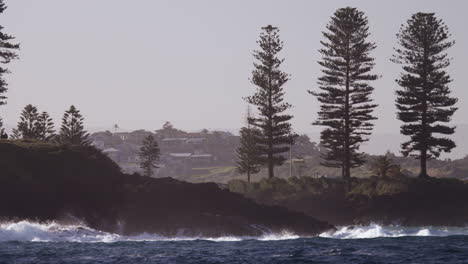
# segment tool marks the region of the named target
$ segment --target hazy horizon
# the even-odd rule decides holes
[[[310,125],[317,118],[318,102],[306,90],[317,90],[316,81],[321,72],[318,63],[321,34],[336,8],[348,6],[357,7],[368,15],[372,42],[376,41],[377,49],[372,54],[376,59],[375,72],[383,77],[374,83],[375,91],[373,97],[379,106],[375,113],[378,118],[370,144],[385,151],[386,146],[399,146],[399,142],[382,142],[379,135],[398,135],[401,122],[396,119],[394,103],[397,86],[395,81],[402,68],[389,61],[396,43],[396,33],[401,25],[415,12],[433,12],[446,23],[456,43],[447,53],[454,59],[448,71],[454,80],[450,86],[459,101],[453,120],[454,125],[463,125],[468,123],[463,114],[468,108],[466,86],[468,81],[463,72],[463,61],[468,61],[468,54],[462,49],[468,45],[467,17],[464,13],[468,4],[464,1],[360,1],[340,0],[323,2],[307,1],[148,1],[133,2],[110,0],[95,1],[31,0],[6,0],[7,8],[0,21],[7,33],[13,35],[21,45],[20,58],[8,66],[13,73],[7,76],[9,87],[7,105],[0,107],[0,115],[10,128],[18,121],[21,110],[27,104],[36,105],[40,111],[49,111],[57,126],[64,111],[73,103],[85,116],[85,126],[92,131],[96,128],[111,129],[114,123],[127,130],[144,129],[152,131],[161,127],[165,121],[171,121],[177,128],[193,131],[205,128],[235,131],[243,125],[246,107],[243,97],[253,94],[255,89],[249,81],[254,60],[252,54],[262,26],[270,24],[279,27],[284,46],[281,56],[285,58],[283,70],[291,74],[291,81],[285,85],[285,100],[294,106],[290,112],[295,116],[292,122],[295,132],[314,135],[322,128]],[[468,146],[459,140],[455,153],[441,157],[463,157],[468,151]],[[464,139],[458,132],[453,138]]]

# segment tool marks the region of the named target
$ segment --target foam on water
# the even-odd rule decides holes
[[[376,224],[372,224],[367,226],[356,226],[352,227],[346,226],[337,228],[338,231],[322,233],[319,237],[341,239],[362,239],[367,238],[390,237],[420,236],[441,236],[464,235],[468,235],[468,227],[413,227],[391,226],[383,226]]]
[[[62,225],[55,222],[45,223],[38,223],[26,221],[12,222],[0,223],[0,241],[22,241],[45,242],[84,242],[88,243],[99,242],[109,243],[123,241],[182,241],[205,240],[217,242],[233,242],[245,240],[251,240],[270,241],[296,239],[301,237],[290,232],[272,233],[266,233],[259,237],[241,237],[229,236],[216,238],[198,237],[184,237],[183,235],[176,237],[165,237],[160,235],[144,233],[136,236],[126,236],[98,231],[82,225]],[[412,227],[390,226],[383,226],[375,224],[367,226],[345,227],[339,227],[337,231],[320,234],[320,237],[338,239],[355,239],[385,237],[424,236],[439,236],[462,235],[468,235],[468,227],[464,228],[446,227]]]
[[[232,242],[250,239],[255,239],[264,241],[294,239],[300,237],[289,232],[282,232],[278,234],[271,234],[267,233],[259,237],[240,237],[230,236],[213,238],[205,237],[187,237],[182,235],[175,237],[167,237],[155,234],[144,233],[136,236],[126,236],[99,231],[82,225],[62,225],[55,222],[45,223],[40,223],[25,221],[13,222],[0,223],[0,241],[21,241],[44,242],[104,242],[106,243],[124,241],[182,241],[205,240],[217,242]]]

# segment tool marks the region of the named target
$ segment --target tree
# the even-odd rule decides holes
[[[402,25],[397,36],[399,45],[394,56],[393,61],[403,66],[403,72],[396,82],[402,88],[397,91],[396,105],[398,110],[397,118],[405,123],[401,126],[401,133],[406,136],[410,136],[410,139],[401,145],[403,156],[413,156],[420,159],[420,177],[428,177],[426,164],[428,159],[439,157],[441,152],[449,152],[457,145],[447,137],[437,137],[436,134],[449,135],[454,133],[456,127],[443,124],[450,122],[452,116],[457,109],[455,105],[458,99],[450,96],[451,92],[448,85],[452,80],[444,69],[449,66],[450,61],[445,51],[453,45],[454,41],[449,40],[450,36],[448,28],[441,19],[436,18],[434,13],[417,13],[410,18],[405,25]]]
[[[292,119],[293,115],[281,114],[292,106],[284,101],[284,95],[283,86],[290,79],[288,74],[279,69],[284,60],[278,58],[278,54],[283,48],[283,43],[279,37],[279,29],[270,25],[262,28],[259,42],[260,50],[254,51],[254,58],[258,61],[254,65],[251,82],[256,86],[256,91],[254,95],[245,98],[247,102],[257,107],[260,117],[249,118],[249,122],[254,128],[258,128],[261,132],[257,142],[261,153],[264,154],[263,163],[267,165],[269,178],[274,177],[274,166],[282,165],[286,158],[281,153],[289,151],[289,146],[293,144],[294,138],[289,121]]]
[[[393,176],[400,175],[401,173],[401,167],[397,164],[394,163],[393,160],[388,153],[385,155],[379,156],[372,161],[371,165],[371,169],[373,173],[377,176],[385,178],[385,177],[389,176]]]
[[[251,127],[248,120],[251,118],[250,109],[249,107],[247,115],[247,126],[240,129],[240,144],[237,150],[238,161],[237,162],[236,172],[242,174],[247,174],[247,181],[250,182],[251,174],[259,173],[262,165],[261,158],[261,151],[258,145],[258,139],[261,135],[261,130]]]
[[[13,51],[19,49],[19,44],[14,44],[10,41],[14,39],[14,37],[3,32],[4,27],[0,26],[0,64],[6,64],[10,63],[13,59],[17,59],[18,55]],[[9,73],[8,69],[4,67],[0,67],[0,106],[6,104],[6,98],[3,94],[7,92],[8,88],[8,85],[4,77],[5,74]],[[3,0],[0,0],[0,14],[4,12],[7,8]]]
[[[144,171],[144,175],[150,178],[153,174],[153,170],[159,167],[155,165],[157,164],[155,163],[159,160],[160,154],[160,150],[157,142],[154,138],[153,135],[149,135],[143,140],[142,145],[140,149],[139,156],[141,160],[140,165],[140,166]]]
[[[39,115],[37,107],[29,104],[24,107],[21,113],[20,120],[17,125],[17,128],[13,129],[13,138],[18,139],[40,139],[38,127]]]
[[[323,32],[326,41],[320,41],[324,48],[319,51],[322,55],[322,60],[318,62],[322,67],[322,76],[318,78],[319,92],[309,91],[321,104],[317,120],[312,124],[328,127],[321,131],[321,144],[326,150],[322,157],[325,161],[321,164],[330,167],[342,168],[342,176],[347,181],[351,176],[351,168],[360,166],[365,163],[364,156],[359,150],[362,143],[367,141],[373,127],[371,121],[377,119],[371,114],[377,105],[372,103],[370,96],[374,89],[369,82],[376,80],[378,76],[370,73],[375,65],[374,60],[369,53],[376,48],[375,44],[367,41],[369,34],[368,19],[363,12],[349,7],[338,9],[327,26],[327,32]]]
[[[60,144],[69,145],[77,145],[86,146],[90,144],[88,139],[89,135],[85,129],[84,131],[83,121],[84,119],[80,113],[80,111],[76,109],[74,105],[71,105],[69,110],[65,112],[62,119],[62,123],[61,127],[60,132],[57,138]]]
[[[37,131],[39,139],[43,140],[44,141],[51,141],[55,136],[54,132],[55,134],[54,124],[52,119],[47,112],[43,111],[38,117],[38,119],[36,123]]]
[[[163,128],[155,131],[158,137],[163,138],[172,138],[176,137],[185,136],[186,134],[187,133],[183,131],[175,128],[174,127],[171,122],[167,121],[163,124]]]
[[[3,120],[0,116],[0,139],[8,139],[8,135],[6,134],[5,129],[3,126]]]

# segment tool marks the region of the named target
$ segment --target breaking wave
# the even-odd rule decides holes
[[[371,224],[367,226],[350,226],[338,227],[336,231],[332,232],[326,232],[321,234],[319,237],[339,239],[366,239],[372,238],[387,237],[426,236],[436,236],[441,237],[459,235],[468,235],[468,227],[413,227],[391,226],[384,226],[376,224]]]
[[[102,242],[106,243],[128,241],[183,241],[204,240],[218,242],[231,242],[240,241],[248,239],[254,239],[262,241],[296,239],[300,237],[289,232],[284,232],[277,234],[268,234],[258,237],[241,237],[229,236],[216,238],[198,237],[186,237],[182,236],[176,237],[167,237],[155,234],[144,233],[136,236],[126,236],[99,231],[82,225],[62,225],[55,222],[45,223],[40,223],[25,221],[18,222],[9,222],[0,224],[0,242],[11,241],[51,242],[86,242],[90,243],[97,242]]]
[[[145,233],[135,236],[126,236],[95,230],[82,225],[63,225],[55,222],[45,223],[40,223],[25,221],[18,222],[8,222],[0,224],[0,242],[11,241],[54,242],[82,242],[89,243],[102,242],[107,243],[127,241],[183,241],[204,240],[218,242],[233,242],[247,240],[272,241],[283,240],[298,239],[302,237],[289,232],[283,232],[275,234],[268,234],[258,237],[241,237],[229,236],[216,238],[198,237],[167,237],[155,234],[149,234]],[[390,226],[383,226],[376,224],[372,224],[367,226],[344,227],[340,227],[334,232],[328,232],[320,234],[319,237],[337,239],[359,239],[385,237],[426,236],[439,236],[468,235],[468,227],[412,227]]]

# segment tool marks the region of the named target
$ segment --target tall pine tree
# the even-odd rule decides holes
[[[283,113],[292,106],[284,101],[284,95],[283,86],[289,79],[289,75],[279,69],[284,60],[278,58],[278,54],[283,48],[283,43],[279,37],[279,29],[270,25],[262,28],[259,42],[260,50],[254,51],[254,58],[258,61],[254,65],[251,82],[256,86],[256,93],[252,96],[246,98],[247,102],[256,106],[260,116],[252,118],[249,121],[252,126],[260,130],[261,134],[258,138],[258,143],[260,151],[264,156],[263,163],[267,165],[269,178],[274,177],[274,167],[283,164],[285,157],[281,154],[288,151],[290,145],[294,143],[294,138],[289,121],[294,117]]]
[[[3,126],[3,120],[0,116],[0,139],[8,139],[8,135],[7,135],[4,127]]]
[[[447,137],[436,137],[435,134],[449,135],[454,133],[456,127],[443,124],[450,122],[452,116],[457,109],[455,105],[458,99],[450,96],[451,92],[448,85],[452,80],[444,69],[449,66],[450,61],[445,51],[453,45],[454,41],[449,40],[450,36],[448,28],[441,19],[436,18],[435,13],[416,13],[401,28],[397,35],[399,46],[396,50],[396,54],[393,58],[394,62],[403,65],[403,72],[397,82],[401,89],[397,91],[396,105],[398,110],[398,118],[405,123],[400,127],[403,135],[410,136],[410,140],[402,144],[402,153],[406,156],[410,155],[419,158],[421,168],[420,177],[428,177],[426,164],[428,159],[439,157],[441,152],[449,152],[457,145]]]
[[[7,64],[11,62],[11,60],[19,58],[15,51],[15,50],[19,49],[19,44],[15,44],[11,42],[14,38],[14,37],[3,32],[4,27],[0,25],[0,64]],[[6,104],[6,96],[2,94],[7,93],[8,85],[4,77],[5,74],[9,73],[8,69],[4,67],[0,67],[0,106]],[[4,12],[7,7],[3,1],[4,0],[0,0],[0,14]]]
[[[374,89],[369,82],[376,80],[378,76],[370,73],[374,66],[374,58],[369,55],[377,46],[373,43],[368,41],[369,34],[368,20],[364,13],[354,8],[347,7],[338,9],[327,26],[327,31],[322,33],[326,40],[320,42],[324,47],[319,51],[322,55],[322,60],[318,63],[323,67],[322,71],[323,75],[318,80],[320,92],[308,91],[315,96],[321,104],[317,121],[312,124],[328,127],[321,132],[321,144],[327,151],[321,156],[324,160],[323,165],[331,167],[342,168],[342,177],[349,180],[351,168],[361,166],[364,162],[363,155],[359,150],[361,143],[367,141],[373,127],[372,120],[376,119],[372,114],[373,110],[377,105],[372,103],[370,96]]]
[[[36,124],[37,129],[39,138],[44,141],[51,141],[55,136],[54,132],[55,132],[53,120],[52,119],[47,112],[43,111],[38,117],[38,120]]]
[[[237,151],[238,159],[237,163],[236,172],[242,174],[247,174],[247,181],[250,182],[251,174],[255,174],[259,172],[262,164],[261,159],[261,152],[257,142],[259,137],[261,136],[261,131],[256,128],[252,128],[248,121],[251,119],[250,107],[247,114],[247,126],[240,129],[240,145]]]
[[[60,144],[67,145],[77,145],[86,146],[90,143],[88,139],[89,135],[84,128],[83,123],[84,118],[82,116],[80,112],[76,107],[72,105],[64,114],[61,127],[60,132],[57,139]]]
[[[157,142],[154,137],[150,134],[143,140],[142,145],[140,149],[139,155],[140,161],[141,159],[140,166],[144,172],[144,176],[151,177],[154,173],[154,169],[158,168],[159,167],[155,164],[158,162],[160,155],[160,150]]]
[[[13,138],[18,139],[40,139],[38,128],[39,115],[37,107],[30,104],[27,104],[21,113],[20,120],[17,125],[17,128],[13,129]]]

